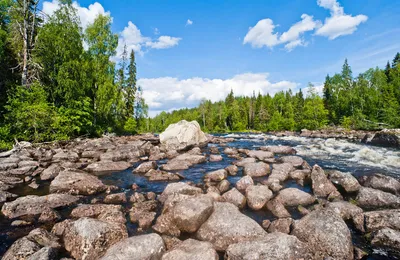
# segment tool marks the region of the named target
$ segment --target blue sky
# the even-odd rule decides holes
[[[340,71],[343,61],[347,57],[355,75],[371,67],[384,66],[387,60],[391,60],[400,49],[400,6],[397,1],[381,0],[360,1],[356,0],[304,0],[282,1],[156,1],[149,0],[131,1],[95,1],[79,0],[76,5],[84,27],[99,13],[108,13],[113,19],[113,30],[120,35],[120,47],[125,43],[137,52],[138,77],[153,116],[160,111],[195,106],[204,98],[215,101],[224,97],[232,89],[239,95],[247,95],[255,91],[275,93],[280,90],[304,88],[309,81],[320,87],[327,73],[332,74]],[[53,10],[58,2],[44,2],[44,10]]]

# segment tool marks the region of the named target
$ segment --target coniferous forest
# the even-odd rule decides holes
[[[377,67],[355,76],[346,60],[340,73],[326,77],[322,95],[310,84],[304,92],[300,89],[296,94],[291,91],[279,92],[274,95],[255,93],[250,97],[238,97],[231,91],[225,100],[214,103],[205,99],[195,108],[162,113],[151,119],[147,114],[148,108],[143,97],[143,90],[137,85],[135,55],[134,51],[128,52],[126,46],[116,62],[111,61],[117,56],[118,35],[111,31],[111,20],[109,16],[100,15],[83,32],[77,13],[70,0],[64,0],[62,7],[49,17],[38,10],[38,1],[16,0],[1,0],[0,5],[0,149],[10,148],[15,139],[37,142],[56,140],[66,140],[79,136],[99,136],[105,133],[129,134],[148,131],[161,132],[170,124],[183,119],[190,120],[197,120],[205,131],[213,132],[244,131],[254,130],[263,131],[317,129],[332,125],[353,129],[371,129],[400,127],[400,56],[398,52],[383,70]]]

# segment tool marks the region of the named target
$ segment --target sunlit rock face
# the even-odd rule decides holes
[[[207,137],[201,130],[200,126],[197,121],[193,121],[189,122],[185,120],[183,120],[177,123],[169,125],[167,129],[162,133],[160,135],[160,140],[161,144],[165,146],[167,150],[174,149],[183,149],[189,146],[197,145],[207,142]]]

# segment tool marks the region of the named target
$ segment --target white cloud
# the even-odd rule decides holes
[[[193,21],[189,19],[188,19],[186,23],[186,26],[192,25],[193,23]]]
[[[154,115],[160,111],[168,111],[176,107],[177,103],[182,106],[177,108],[187,107],[193,107],[198,105],[203,98],[214,102],[224,99],[232,89],[236,95],[252,96],[253,92],[264,94],[268,93],[273,94],[282,90],[293,89],[297,87],[297,83],[289,81],[281,81],[273,83],[268,80],[268,73],[245,73],[236,75],[229,79],[212,79],[195,77],[186,79],[180,79],[173,77],[149,78],[143,78],[138,80],[138,85],[142,86],[144,92],[143,94],[149,107],[150,115]]]
[[[360,15],[352,16],[344,13],[343,7],[335,0],[318,0],[317,2],[319,6],[324,8],[330,10],[331,16],[325,19],[324,25],[316,30],[316,35],[325,36],[332,40],[338,37],[351,34],[356,31],[358,26],[362,23],[366,22],[369,18],[365,15]]]
[[[164,49],[173,47],[177,45],[181,39],[182,38],[167,36],[160,36],[156,41],[152,42],[147,42],[146,45],[147,46],[151,48],[158,49]]]
[[[155,35],[159,35],[160,33],[160,32],[158,28],[154,28],[154,33]]]
[[[129,20],[128,25],[123,30],[120,34],[118,42],[117,52],[117,56],[121,55],[122,54],[124,45],[126,44],[128,52],[132,50],[140,54],[142,54],[142,46],[146,44],[147,42],[151,41],[151,38],[143,36],[141,32],[137,27],[137,26],[130,21]]]

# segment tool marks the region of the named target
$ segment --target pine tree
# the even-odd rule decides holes
[[[128,67],[128,74],[126,90],[126,105],[127,117],[133,117],[134,115],[135,98],[137,90],[136,81],[136,71],[135,54],[133,50],[132,50],[130,54],[130,59]]]
[[[392,68],[395,68],[399,66],[400,64],[400,52],[397,52],[393,60],[392,64]]]

